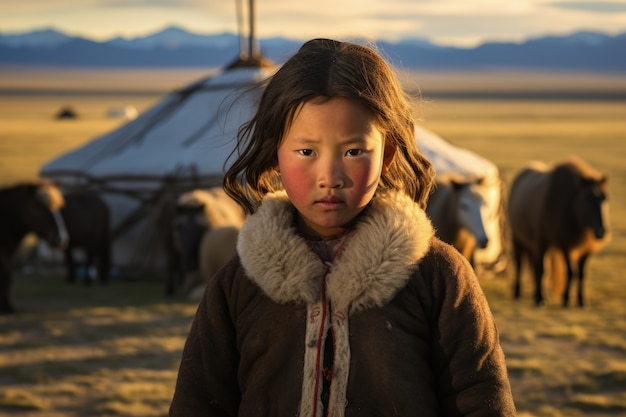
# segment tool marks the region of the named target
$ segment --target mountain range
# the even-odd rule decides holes
[[[0,33],[0,64],[52,66],[107,67],[219,67],[231,63],[239,54],[240,37],[233,33],[199,34],[174,26],[146,36],[133,38],[115,38],[100,42],[84,38],[71,36],[54,29],[35,30],[27,33]],[[580,31],[566,36],[548,36],[528,39],[520,43],[502,42],[488,42],[472,48],[464,48],[435,45],[427,39],[409,38],[396,42],[376,41],[377,46],[390,61],[404,68],[417,69],[472,69],[505,68],[626,72],[626,32],[613,36],[601,33]],[[279,63],[295,52],[303,40],[275,37],[259,39],[258,43],[263,56]]]

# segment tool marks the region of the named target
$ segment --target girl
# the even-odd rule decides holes
[[[256,116],[239,131],[238,157],[224,176],[224,188],[250,214],[239,235],[237,257],[215,274],[199,306],[184,349],[170,416],[360,416],[513,416],[515,412],[504,360],[494,320],[472,268],[456,250],[433,237],[433,229],[423,209],[434,178],[433,168],[415,146],[411,106],[392,70],[372,48],[352,43],[317,38],[306,43],[275,74],[265,88]]]

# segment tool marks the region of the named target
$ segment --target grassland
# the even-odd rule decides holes
[[[570,154],[578,154],[610,177],[612,242],[589,262],[587,289],[588,308],[563,308],[554,300],[539,310],[532,305],[530,276],[525,276],[522,301],[511,301],[511,273],[501,278],[480,278],[499,328],[520,417],[617,416],[626,415],[626,292],[624,276],[626,260],[626,168],[623,160],[626,155],[626,102],[617,100],[470,100],[429,98],[427,91],[525,89],[571,91],[600,91],[621,85],[612,77],[541,74],[487,74],[416,74],[426,98],[416,108],[424,125],[455,144],[475,151],[498,164],[507,182],[529,160],[553,161]],[[192,303],[163,296],[163,284],[150,276],[138,281],[115,281],[107,287],[67,286],[62,274],[44,275],[16,271],[13,300],[22,313],[0,318],[0,415],[65,417],[84,416],[166,416],[183,342],[196,306]],[[206,74],[194,71],[171,73],[76,71],[69,74],[53,70],[45,72],[0,68],[0,185],[36,176],[40,164],[125,122],[105,116],[109,107],[132,104],[142,111],[166,93]],[[71,105],[81,116],[76,120],[56,120],[53,116],[63,105]],[[44,96],[35,92],[43,89],[48,90]]]

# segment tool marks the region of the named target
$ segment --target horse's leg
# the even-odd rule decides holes
[[[521,286],[520,282],[521,278],[522,249],[521,245],[513,238],[513,246],[512,244],[513,253],[515,277],[514,286],[514,298],[519,299],[521,295]]]
[[[176,290],[175,281],[176,281],[175,274],[175,269],[173,265],[173,260],[169,259],[167,262],[168,266],[168,271],[166,279],[166,285],[165,294],[168,296],[172,296],[174,295]]]
[[[166,290],[165,292],[167,296],[171,296],[175,295],[176,291],[177,271],[176,265],[172,255],[169,255],[170,259],[169,258],[167,262],[168,266],[168,273],[166,279]]]
[[[563,250],[562,253],[565,259],[567,275],[565,283],[565,287],[563,293],[563,304],[562,302],[563,307],[567,307],[569,303],[569,296],[570,288],[573,278],[573,272],[570,258],[568,252],[565,250]]]
[[[98,278],[102,284],[107,284],[109,280],[110,270],[111,255],[110,254],[110,243],[107,237],[101,241],[99,246],[98,253]]]
[[[5,259],[4,255],[0,254],[0,314],[6,314],[15,313],[15,309],[12,304],[10,300],[11,276],[11,263],[9,259]]]
[[[182,232],[178,222],[171,222],[170,228],[166,230],[165,241],[164,240],[167,259],[168,273],[166,279],[166,289],[165,291],[167,296],[174,296],[178,294],[184,280],[183,249],[184,248],[183,243]]]
[[[94,259],[93,250],[91,246],[86,246],[82,248],[82,250],[85,260],[82,264],[82,272],[83,284],[86,286],[91,286],[94,278],[93,275],[93,269]]]
[[[76,264],[75,264],[72,251],[73,251],[72,247],[69,247],[64,250],[64,255],[67,272],[67,282],[71,284],[75,283],[76,277]]]
[[[538,250],[531,255],[532,262],[535,282],[535,305],[540,306],[544,304],[544,301],[542,289],[542,280],[544,272],[544,262],[545,250]]]
[[[179,292],[184,280],[184,276],[185,274],[183,265],[182,256],[175,248],[168,248],[169,252],[167,261],[168,267],[168,273],[166,279],[166,296],[174,296]]]
[[[578,261],[578,299],[577,299],[579,307],[584,307],[584,295],[583,291],[584,271],[585,266],[587,260],[589,256],[589,252],[581,256]]]

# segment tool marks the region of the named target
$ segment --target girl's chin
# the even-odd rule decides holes
[[[299,231],[304,234],[310,236],[329,237],[339,235],[352,228],[354,224],[354,220],[347,223],[342,223],[329,221],[324,223],[314,223],[306,221],[299,214],[297,223]]]

